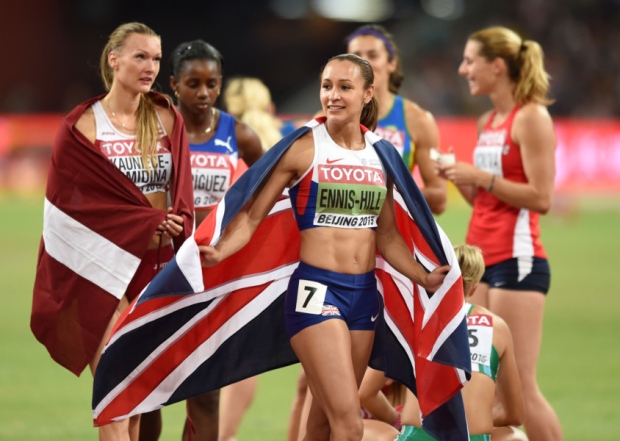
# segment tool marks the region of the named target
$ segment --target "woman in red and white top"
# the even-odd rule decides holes
[[[494,108],[483,115],[478,122],[479,138],[474,154],[474,163],[438,164],[440,174],[454,183],[464,197],[474,207],[466,241],[482,249],[485,261],[485,273],[472,301],[487,307],[507,322],[513,334],[517,364],[523,385],[526,408],[525,426],[530,440],[562,440],[562,432],[558,417],[539,389],[536,378],[536,367],[541,345],[544,304],[550,281],[550,273],[545,251],[540,240],[539,215],[548,212],[551,204],[555,172],[554,153],[556,142],[552,120],[546,107],[553,101],[547,98],[550,78],[544,68],[542,48],[535,41],[525,40],[509,29],[502,27],[490,27],[474,33],[468,38],[459,72],[468,82],[471,94],[475,96],[489,95]]]

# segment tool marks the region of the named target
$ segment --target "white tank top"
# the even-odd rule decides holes
[[[147,170],[142,163],[141,152],[135,148],[136,136],[127,135],[117,131],[104,110],[100,100],[92,105],[96,124],[96,137],[95,144],[108,159],[136,185],[144,195],[157,192],[168,192],[173,167],[170,149],[170,141],[163,128],[161,120],[159,120],[160,135],[157,145],[157,151],[155,157],[155,167]]]
[[[387,193],[385,170],[373,146],[367,140],[364,150],[350,150],[341,147],[332,140],[323,123],[313,128],[314,146],[314,158],[313,162],[302,178],[292,185],[289,192],[299,230],[320,227],[330,227],[354,229],[365,228],[375,228]]]

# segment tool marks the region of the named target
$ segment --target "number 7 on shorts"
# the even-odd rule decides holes
[[[299,280],[297,296],[296,309],[297,312],[313,314],[318,315],[322,313],[323,306],[327,289],[327,286],[314,281],[306,280]]]

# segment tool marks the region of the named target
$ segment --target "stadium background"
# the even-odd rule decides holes
[[[441,130],[441,149],[453,145],[459,157],[467,160],[475,142],[475,117],[490,106],[486,98],[470,98],[466,84],[456,73],[467,34],[482,27],[497,24],[509,26],[542,44],[553,80],[551,94],[557,100],[550,108],[558,134],[556,194],[553,211],[542,220],[543,235],[554,271],[545,320],[545,332],[539,372],[541,386],[562,420],[567,440],[616,440],[620,415],[620,349],[618,345],[620,305],[617,284],[620,211],[620,55],[620,0],[520,0],[512,3],[483,0],[234,0],[223,1],[73,0],[28,0],[3,3],[0,19],[0,38],[4,50],[0,81],[0,351],[0,439],[26,441],[37,439],[60,440],[96,439],[90,423],[90,374],[85,372],[79,380],[53,363],[28,328],[32,286],[42,222],[42,193],[52,140],[60,117],[79,102],[104,90],[98,72],[99,55],[109,33],[121,22],[144,21],[161,35],[165,62],[177,43],[201,37],[216,46],[225,56],[225,78],[240,75],[258,76],[271,88],[278,113],[283,116],[310,115],[318,109],[318,72],[327,58],[345,50],[344,37],[362,23],[379,22],[393,32],[400,50],[406,77],[402,93],[435,113]],[[258,397],[242,427],[239,441],[284,439],[288,411],[294,388],[296,367],[266,375],[261,381]],[[463,240],[470,211],[452,188],[448,210],[437,219],[455,244]],[[181,405],[167,409],[163,440],[178,439],[183,409]],[[159,89],[170,94],[166,62],[158,78]]]

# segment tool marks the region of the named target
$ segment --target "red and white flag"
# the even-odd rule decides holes
[[[81,104],[63,119],[54,144],[46,191],[42,234],[33,293],[31,328],[36,338],[45,346],[54,360],[78,376],[92,359],[116,308],[135,272],[148,245],[158,226],[165,218],[166,212],[154,208],[128,177],[110,162],[75,126],[79,118],[100,96]],[[170,135],[174,173],[171,183],[174,213],[181,215],[185,218],[184,233],[174,240],[177,248],[193,230],[193,194],[186,136],[182,118],[176,111],[174,131]],[[169,102],[155,93],[152,97],[159,102]]]

